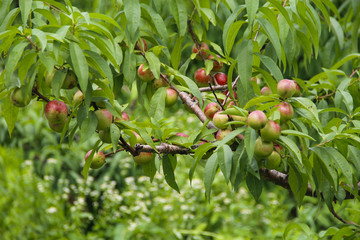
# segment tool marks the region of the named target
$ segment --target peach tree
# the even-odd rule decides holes
[[[86,179],[90,168],[98,169],[122,150],[132,155],[135,164],[142,166],[144,173],[152,179],[157,172],[164,175],[167,183],[179,192],[175,172],[178,155],[185,155],[193,162],[188,174],[190,181],[199,167],[204,167],[203,179],[206,198],[210,199],[212,181],[220,173],[235,192],[243,182],[256,200],[260,197],[265,180],[292,191],[300,206],[304,196],[312,196],[325,203],[334,216],[345,224],[340,234],[351,236],[360,230],[357,224],[343,219],[334,210],[333,203],[342,203],[349,198],[359,200],[360,174],[360,142],[359,53],[360,5],[357,1],[313,0],[219,0],[205,1],[127,0],[111,2],[111,11],[106,14],[85,12],[66,0],[62,3],[52,0],[3,0],[0,11],[0,48],[1,56],[0,95],[1,117],[5,118],[10,136],[14,127],[20,109],[32,104],[44,104],[44,116],[49,122],[49,131],[53,131],[71,144],[76,135],[84,142],[95,134],[99,139],[86,156],[83,175]],[[164,116],[169,109],[195,115],[200,123],[198,129],[179,129],[172,126]],[[137,92],[136,102],[123,92]],[[143,112],[141,116],[129,115],[135,108]],[[336,231],[332,229],[325,234],[333,235]]]

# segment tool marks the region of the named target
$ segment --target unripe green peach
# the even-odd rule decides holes
[[[31,98],[25,94],[25,97],[23,94],[23,89],[21,88],[16,88],[11,92],[10,97],[10,99],[13,105],[17,107],[23,107],[27,106],[30,102]]]
[[[269,169],[273,169],[277,168],[280,164],[281,162],[281,158],[280,154],[276,151],[273,151],[270,156],[269,156],[267,161],[265,167]]]
[[[277,107],[278,107],[278,111],[280,112],[280,121],[281,123],[285,123],[293,118],[294,112],[292,107],[289,103],[285,102],[282,102],[281,104],[274,106]]]
[[[268,96],[266,95],[271,95],[272,94],[272,90],[267,86],[266,86],[262,88],[261,91],[261,95]]]
[[[97,152],[93,155],[93,157],[92,161],[90,167],[90,168],[95,169],[97,169],[101,167],[105,164],[106,160],[105,154],[101,151]],[[90,155],[92,151],[91,149],[86,155],[85,157],[85,161],[87,161],[87,160]]]
[[[122,117],[116,117],[114,121],[115,122],[127,121],[131,120],[129,118],[129,116],[126,111],[122,111],[121,116]]]
[[[277,85],[277,91],[281,98],[287,98],[291,97],[295,94],[296,90],[296,83],[292,80],[286,79],[282,79],[284,80],[279,81]]]
[[[215,126],[220,129],[226,129],[227,127],[226,123],[227,124],[229,120],[227,115],[222,113],[224,112],[223,111],[219,111],[215,113],[213,117],[212,121]]]
[[[144,71],[145,65],[143,64],[141,64],[138,69],[138,77],[142,80],[146,82],[149,82],[153,80],[154,78],[154,76],[149,67],[147,67]]]
[[[265,127],[260,130],[260,133],[263,140],[268,142],[273,141],[280,137],[281,133],[281,129],[279,125],[275,122],[271,120],[270,120],[266,123]]]
[[[247,121],[249,126],[257,130],[261,129],[265,126],[267,122],[267,118],[264,112],[260,111],[261,110],[257,110],[252,112],[251,112],[248,117]]]
[[[168,87],[168,83],[162,78],[158,79],[154,79],[152,83],[152,88],[153,86],[154,90],[156,90],[161,87]]]
[[[98,135],[99,135],[100,140],[104,142],[105,143],[112,143],[110,129],[109,127],[108,129],[99,131]]]
[[[97,128],[95,129],[100,130],[105,130],[109,128],[111,124],[113,119],[112,115],[108,110],[104,109],[99,109],[94,112],[98,120]]]
[[[62,85],[62,88],[65,89],[70,89],[74,88],[77,84],[77,78],[75,74],[72,70],[69,69],[67,72],[66,76]]]
[[[254,151],[255,156],[260,157],[266,157],[270,155],[273,151],[273,142],[266,142],[261,139],[261,137],[259,137],[256,139]]]
[[[79,90],[74,94],[73,99],[73,105],[76,106],[80,104],[84,99],[84,96],[81,90]]]
[[[167,89],[166,89],[165,106],[168,107],[169,107],[175,104],[177,101],[178,93],[173,89],[169,88]]]
[[[222,129],[218,130],[217,134],[216,135],[216,139],[217,141],[221,141],[223,139],[229,134],[233,131],[229,129],[221,130]],[[228,142],[227,142],[230,146],[233,142],[234,144],[234,139],[232,139]]]

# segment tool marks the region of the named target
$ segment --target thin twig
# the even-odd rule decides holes
[[[218,91],[223,91],[228,89],[228,86],[226,85],[219,85],[215,86],[210,87],[212,88],[208,87],[205,87],[199,88],[200,92],[209,92],[213,90]]]
[[[24,34],[23,36],[29,41],[31,45],[35,47],[37,51],[41,51],[41,48],[36,45],[29,37]]]
[[[54,10],[59,12],[63,12],[61,10],[57,8],[46,2],[44,2],[44,3]]]
[[[47,102],[50,102],[50,100],[46,97],[40,93],[36,87],[35,86],[32,90],[33,93],[37,95],[39,99],[42,99]]]
[[[346,224],[351,224],[356,226],[360,226],[356,223],[351,221],[347,221],[345,220],[336,213],[333,207],[334,206],[331,206],[330,211],[333,215],[333,216],[343,223]]]
[[[124,150],[126,149],[122,148],[120,149],[119,149],[114,152],[112,152],[105,154],[105,157],[110,157],[112,155],[117,153],[121,151],[126,151]]]
[[[215,97],[216,100],[221,107],[222,110],[225,110],[223,105],[218,98],[213,88],[212,87],[211,83],[209,81],[208,85],[209,83],[209,88],[210,88],[212,92]]]
[[[232,89],[236,89],[237,83],[239,79],[239,75],[238,75],[232,85]],[[221,106],[225,106],[227,100],[230,94],[230,91],[227,92],[229,93],[227,93],[225,98],[223,102],[223,105]]]

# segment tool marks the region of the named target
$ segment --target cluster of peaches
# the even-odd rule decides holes
[[[216,140],[221,140],[232,131],[229,127],[235,128],[240,125],[246,125],[258,131],[260,136],[256,139],[254,153],[255,158],[260,161],[265,160],[266,167],[272,169],[278,167],[281,162],[281,157],[279,153],[282,147],[273,142],[281,136],[281,125],[285,126],[286,122],[293,118],[294,112],[293,107],[289,103],[284,101],[275,106],[280,115],[280,124],[276,122],[268,119],[266,115],[263,111],[257,110],[250,112],[248,116],[228,115],[223,111],[218,103],[212,102],[206,105],[204,112],[207,117],[211,120],[216,127],[220,129],[216,135]],[[294,96],[298,96],[300,93],[300,87],[294,80],[283,79],[277,83],[277,92],[282,99],[285,99]],[[271,89],[265,86],[262,90],[262,95],[267,95],[272,94]],[[228,102],[226,111],[234,105],[234,102]],[[238,138],[243,139],[243,135],[239,135]]]

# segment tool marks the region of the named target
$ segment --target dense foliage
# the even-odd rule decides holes
[[[73,146],[79,141],[91,144],[82,172],[86,181],[90,168],[97,169],[118,155],[130,154],[135,162],[153,182],[156,173],[162,174],[169,186],[180,193],[182,185],[176,175],[177,164],[183,161],[190,162],[187,166],[190,182],[196,174],[202,175],[206,199],[211,200],[212,185],[219,172],[230,187],[238,192],[245,184],[253,197],[258,201],[265,186],[270,182],[290,190],[298,205],[302,205],[305,195],[316,198],[320,204],[325,203],[331,213],[345,225],[330,229],[325,234],[355,238],[359,231],[358,224],[340,217],[333,205],[359,200],[360,146],[359,52],[360,5],[357,1],[305,0],[289,1],[267,0],[180,1],[143,1],[135,0],[111,1],[102,5],[107,13],[83,11],[67,0],[62,3],[50,0],[25,0],[15,1],[3,0],[0,11],[0,47],[2,72],[0,76],[1,113],[6,122],[9,134],[16,138],[19,132],[14,130],[21,108],[42,101],[49,128],[58,134],[56,141]],[[180,113],[196,123],[188,125],[175,117]],[[39,149],[38,155],[46,154],[47,149]],[[218,72],[225,72],[226,76],[220,76]]]

